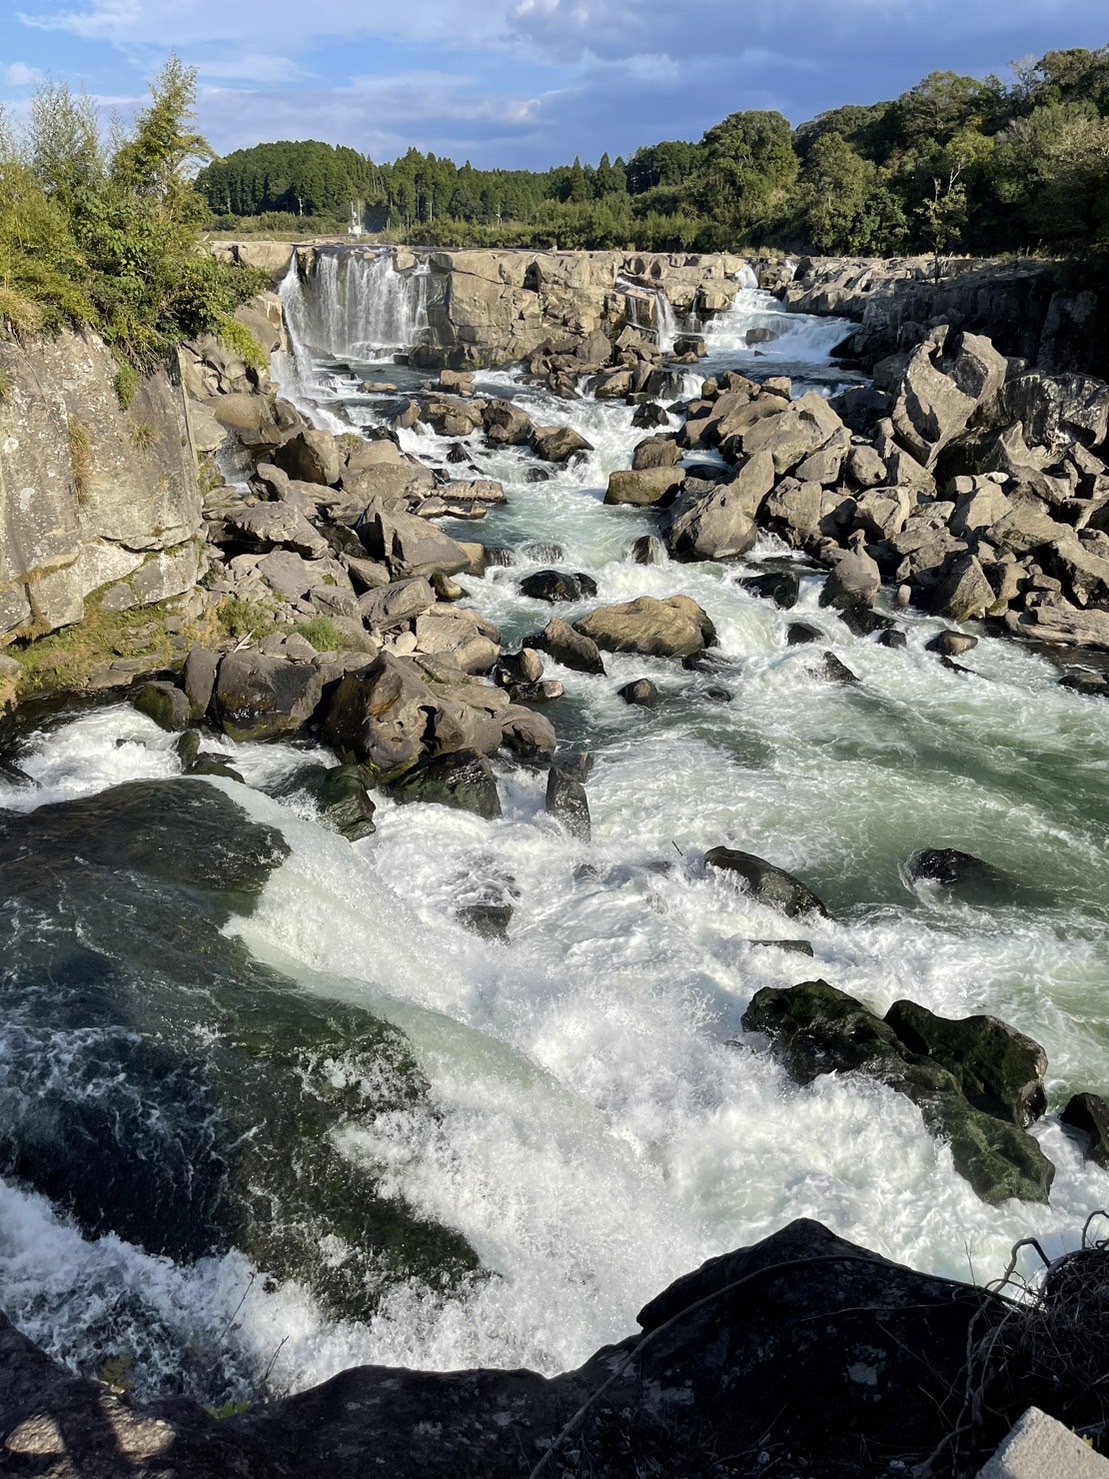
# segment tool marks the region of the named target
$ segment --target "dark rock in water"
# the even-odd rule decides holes
[[[949,657],[942,653],[939,658],[939,662],[941,666],[948,670],[964,676],[978,676],[969,669],[955,662]]]
[[[925,644],[925,650],[940,653],[949,657],[956,657],[974,648],[978,643],[978,638],[951,630],[946,630],[937,634]]]
[[[316,799],[321,823],[353,843],[375,833],[374,815],[375,807],[368,790],[370,778],[364,768],[355,764],[345,764],[323,769],[322,774],[312,780],[311,790]]]
[[[322,682],[319,670],[312,665],[295,663],[254,652],[231,652],[220,663],[213,702],[223,731],[238,742],[266,739],[294,731],[304,725],[314,714],[322,695]]]
[[[724,703],[732,703],[734,696],[732,691],[724,686],[712,685],[702,690],[700,697],[710,701]]]
[[[631,547],[631,558],[634,563],[645,565],[656,565],[662,563],[666,552],[664,543],[654,535],[644,535],[637,538]]]
[[[136,693],[134,703],[136,710],[153,720],[161,729],[172,732],[179,732],[188,729],[191,719],[189,701],[184,692],[172,683],[165,681],[156,681],[143,684]]]
[[[878,644],[891,649],[904,649],[907,645],[907,637],[904,631],[898,628],[891,628],[880,632],[878,639]]]
[[[514,910],[513,904],[507,902],[485,901],[461,906],[457,912],[458,919],[465,927],[482,938],[508,943],[508,929]]]
[[[840,608],[838,613],[839,617],[854,635],[861,637],[877,632],[883,632],[894,630],[896,625],[893,619],[868,607],[848,607]]]
[[[736,583],[743,589],[760,598],[770,600],[783,609],[790,609],[795,606],[799,595],[800,581],[798,575],[792,572],[772,572],[767,574],[742,578]]]
[[[669,422],[668,414],[663,407],[656,402],[648,400],[641,403],[637,408],[633,416],[633,426],[642,429],[667,426]]]
[[[596,581],[584,573],[570,573],[553,570],[541,570],[525,577],[520,583],[520,594],[528,598],[541,600],[551,603],[574,602],[597,595]]]
[[[887,1011],[884,1020],[911,1051],[934,1060],[953,1075],[971,1105],[1001,1119],[1007,1117],[1023,1129],[1042,1116],[1046,1108],[1044,1081],[1048,1060],[1042,1046],[998,1018],[981,1014],[962,1019],[946,1019],[911,1001],[899,999]]]
[[[569,833],[580,841],[589,842],[591,834],[591,823],[587,796],[583,783],[557,767],[552,766],[548,774],[545,803],[546,812],[559,820]]]
[[[200,753],[201,737],[198,731],[194,729],[187,729],[179,738],[174,747],[184,769],[188,769],[197,759]]]
[[[649,679],[640,679],[626,684],[618,690],[619,695],[628,705],[650,708],[657,707],[662,701],[662,697],[655,685]]]
[[[809,623],[799,622],[791,622],[787,629],[787,645],[792,646],[806,644],[824,639],[824,633],[818,628]]]
[[[552,766],[571,778],[584,782],[588,780],[592,773],[595,765],[595,758],[590,751],[560,751],[552,762]]]
[[[923,849],[913,854],[908,860],[906,867],[909,877],[915,881],[932,881],[947,887],[995,880],[996,874],[990,866],[972,855],[953,848],[938,849]]]
[[[1073,669],[1058,680],[1058,687],[1097,697],[1109,697],[1109,682],[1105,674]]]
[[[532,484],[543,483],[551,480],[553,476],[552,472],[548,468],[530,467],[525,474],[525,482]]]
[[[467,463],[469,460],[469,452],[467,448],[460,444],[456,443],[449,448],[446,455],[446,461],[451,464]]]
[[[854,684],[860,681],[855,673],[830,651],[825,651],[821,656],[820,662],[816,670],[816,674],[827,681],[838,684]]]
[[[801,939],[784,939],[780,940],[760,939],[754,939],[747,942],[750,946],[765,948],[774,948],[811,957],[814,953],[812,945],[809,941]]]
[[[474,751],[454,751],[421,762],[408,771],[390,787],[390,793],[398,803],[432,802],[473,813],[488,820],[499,818],[502,813],[495,778],[487,757]]]
[[[210,752],[201,752],[187,767],[185,773],[191,777],[210,777],[226,779],[245,784],[244,778],[240,772],[230,765],[224,757]]]
[[[1059,1118],[1064,1125],[1089,1137],[1086,1158],[1109,1170],[1109,1106],[1101,1096],[1088,1092],[1082,1092],[1071,1097]]]
[[[955,1166],[984,1201],[995,1205],[1011,1197],[1046,1203],[1055,1170],[1033,1138],[1018,1127],[1007,1113],[1002,1119],[971,1103],[961,1089],[959,1079],[941,1063],[905,1044],[893,1027],[856,1000],[819,979],[788,988],[765,988],[756,993],[742,1019],[745,1030],[765,1032],[788,1074],[803,1085],[825,1072],[864,1072],[906,1095],[918,1105],[928,1129],[950,1145]]]
[[[512,567],[516,562],[516,552],[509,548],[498,546],[485,546],[485,562],[487,566],[501,568]]]
[[[707,852],[704,859],[706,866],[733,874],[743,881],[746,891],[758,902],[792,918],[808,914],[828,917],[828,911],[820,899],[803,883],[787,872],[750,853],[724,847],[715,847]]]

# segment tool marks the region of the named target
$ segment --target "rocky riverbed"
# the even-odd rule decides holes
[[[98,652],[68,683],[125,694],[129,706],[17,716],[4,761],[9,1098],[3,1167],[17,1236],[4,1257],[9,1314],[56,1356],[146,1397],[172,1389],[217,1405],[298,1391],[358,1361],[436,1369],[528,1365],[546,1376],[359,1374],[212,1429],[194,1409],[166,1410],[183,1472],[317,1472],[361,1451],[337,1414],[352,1402],[382,1444],[381,1392],[404,1392],[387,1441],[431,1472],[678,1472],[689,1391],[719,1378],[688,1350],[763,1340],[757,1312],[686,1332],[651,1378],[610,1353],[548,1382],[627,1330],[637,1305],[696,1263],[807,1215],[939,1276],[957,1272],[967,1238],[978,1278],[1000,1274],[1009,1244],[1033,1229],[1054,1256],[1079,1245],[1087,1212],[1104,1202],[1109,1051],[1094,998],[1103,973],[1102,785],[1088,762],[1108,737],[1101,652],[1109,648],[1107,385],[1075,369],[1054,375],[1004,356],[984,334],[934,325],[863,377],[828,362],[850,325],[786,314],[764,288],[789,273],[727,259],[453,263],[450,272],[501,284],[484,304],[533,295],[543,312],[511,341],[519,369],[448,368],[417,255],[376,258],[350,280],[380,296],[333,314],[319,253],[243,315],[274,359],[267,375],[207,342],[181,358],[184,424],[207,471],[187,545],[201,578],[182,593],[136,586],[135,532],[75,524],[70,546],[44,554],[64,577],[93,545],[131,558],[93,596],[99,620],[153,611],[151,648]],[[819,1463],[797,1413],[761,1431],[782,1375],[738,1348],[724,1362],[760,1432],[737,1418],[704,1438],[696,1472],[758,1473]],[[849,1446],[822,1473],[886,1473],[954,1440],[961,1417],[934,1394],[907,1442],[867,1408],[874,1468]],[[808,1224],[735,1259],[879,1261]],[[909,1385],[891,1350],[847,1363],[852,1400]],[[990,1300],[899,1271],[907,1305],[936,1297],[990,1324]],[[887,1298],[802,1272],[789,1305]],[[27,559],[9,633],[54,622]],[[33,641],[3,663],[17,693],[41,680]],[[934,1372],[948,1391],[964,1371],[966,1318]],[[1049,1403],[1033,1360],[1004,1400]],[[950,1472],[999,1434],[988,1424],[943,1458]],[[61,1381],[59,1402],[104,1408],[96,1388]],[[161,1453],[141,1415],[133,1434],[137,1464]],[[1093,1422],[1080,1381],[1055,1406]],[[37,1357],[11,1333],[12,1369],[35,1373]],[[1027,638],[1067,655],[1062,679]],[[73,1272],[51,1285],[37,1249]]]

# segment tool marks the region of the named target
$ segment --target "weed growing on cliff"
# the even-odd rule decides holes
[[[218,336],[225,347],[239,355],[248,368],[259,370],[268,369],[268,357],[254,336],[246,326],[234,318],[230,318],[223,324]]]
[[[81,422],[71,417],[67,422],[67,431],[70,453],[70,461],[76,495],[79,504],[86,501],[90,493],[93,467],[92,450],[92,442],[88,429]]]
[[[137,450],[147,450],[154,446],[160,438],[160,434],[157,428],[152,422],[145,420],[133,425],[130,434],[131,446]]]
[[[129,408],[141,384],[141,378],[139,374],[131,364],[125,362],[120,364],[113,379],[113,387],[121,408],[125,410]]]
[[[11,381],[6,372],[0,369],[0,404],[4,403],[10,394],[11,390]]]

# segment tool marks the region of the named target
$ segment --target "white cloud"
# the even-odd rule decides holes
[[[308,75],[307,70],[287,57],[267,54],[247,54],[242,56],[225,59],[198,62],[197,67],[200,79],[213,78],[225,81],[241,81],[261,85],[270,85],[301,80]]]
[[[44,80],[44,73],[37,68],[22,62],[17,62],[0,66],[0,76],[7,85],[14,87],[25,87],[32,86]]]

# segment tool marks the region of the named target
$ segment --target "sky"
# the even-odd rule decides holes
[[[665,139],[695,139],[730,112],[775,108],[796,124],[832,107],[895,97],[933,70],[1006,74],[1009,62],[1066,48],[1109,44],[1109,0],[679,0],[178,0],[0,0],[0,98],[18,118],[45,76],[85,89],[107,108],[133,113],[171,48],[198,73],[197,126],[220,155],[261,141],[314,138],[354,147],[382,163],[413,147],[483,167],[544,168],[579,157],[589,164]]]

